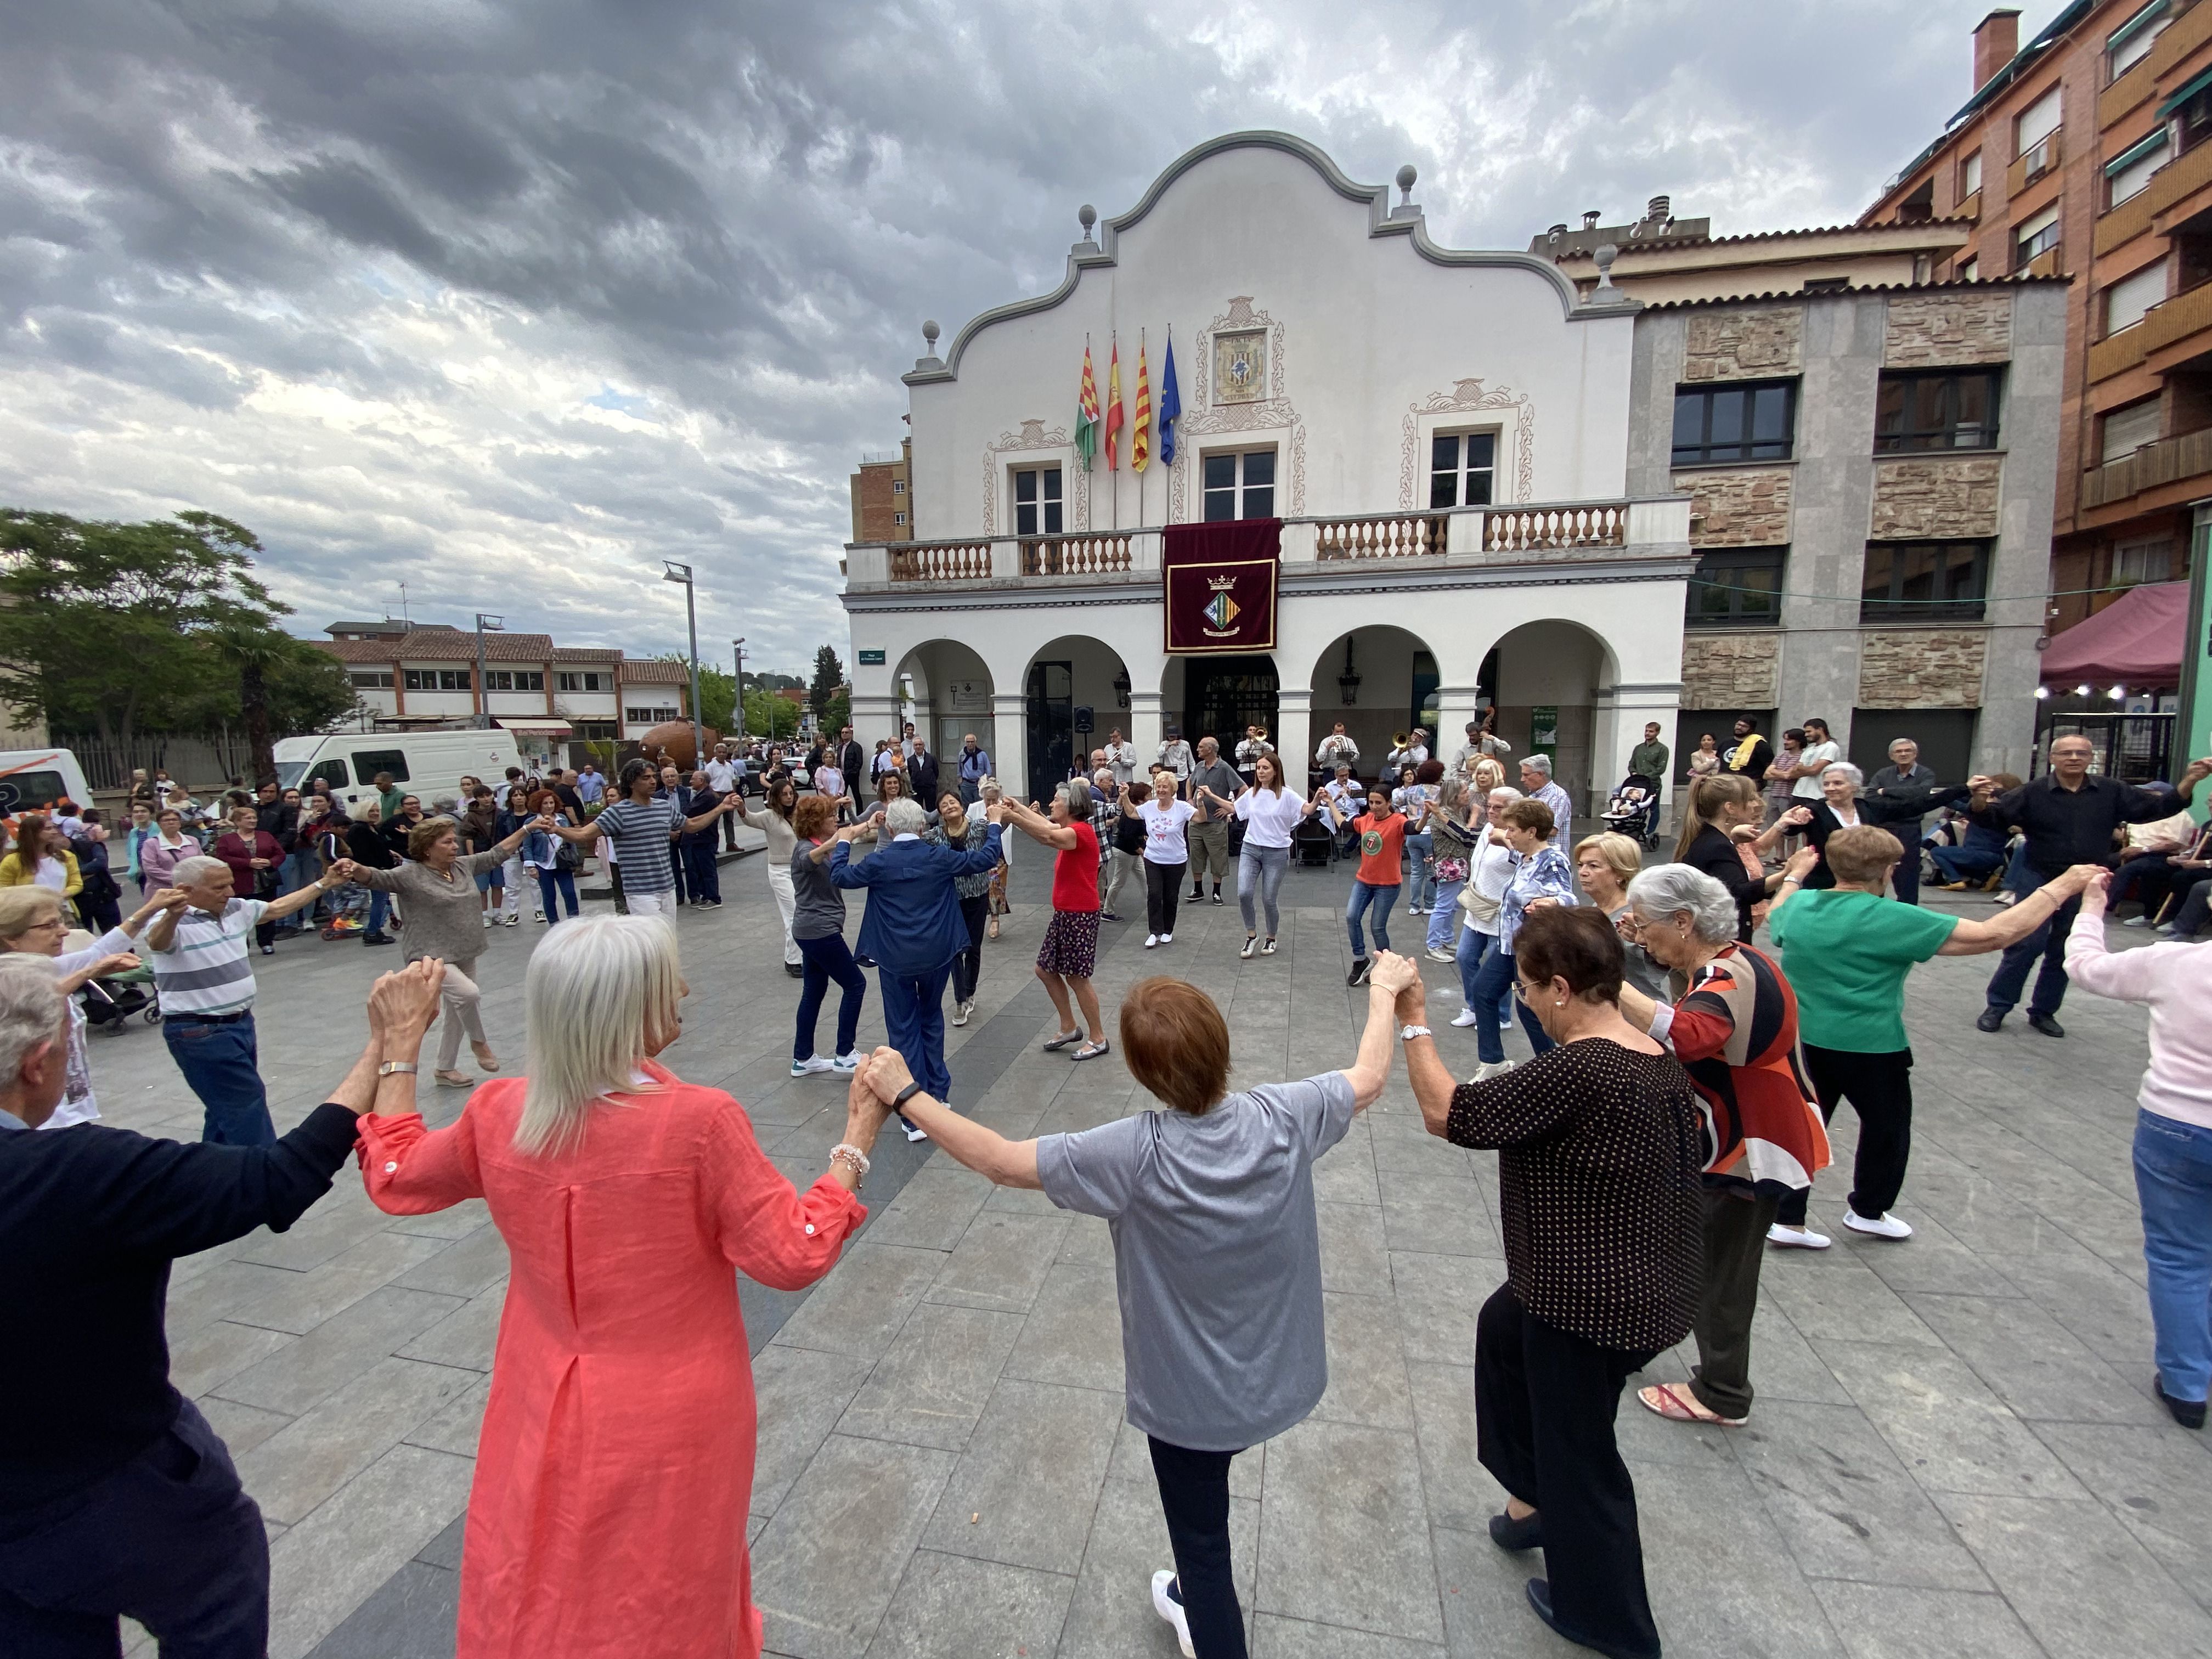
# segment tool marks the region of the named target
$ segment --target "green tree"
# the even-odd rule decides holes
[[[231,717],[259,725],[324,724],[356,705],[341,666],[310,664],[312,647],[282,633],[276,622],[288,611],[251,573],[259,541],[242,525],[200,511],[136,524],[81,520],[59,514],[0,509],[0,702],[64,732],[86,730],[122,743],[147,730],[202,729]],[[257,764],[267,764],[267,741],[256,741]]]
[[[824,643],[817,650],[808,700],[816,716],[817,726],[835,731],[836,727],[829,720],[830,705],[844,682],[844,672],[833,646]]]
[[[744,702],[747,733],[753,738],[788,738],[797,734],[801,722],[802,705],[767,689],[755,690],[750,673]]]
[[[735,675],[702,660],[699,666],[700,699],[700,724],[730,738],[731,717],[734,708]],[[690,659],[681,652],[661,653],[657,659],[676,663],[689,668]]]

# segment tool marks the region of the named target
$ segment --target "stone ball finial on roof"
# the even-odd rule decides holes
[[[939,324],[934,319],[926,319],[922,325],[922,333],[927,345],[933,352],[940,334]]]
[[[1079,221],[1083,229],[1085,240],[1091,240],[1097,216],[1096,209],[1092,204],[1086,203],[1079,208]]]
[[[1611,272],[1620,251],[1617,246],[1610,241],[1599,245],[1594,251],[1594,259],[1599,272],[1598,289],[1601,291],[1613,289]]]
[[[1412,189],[1418,178],[1417,170],[1411,163],[1401,166],[1395,175],[1395,182],[1401,190],[1403,200],[1409,203]]]

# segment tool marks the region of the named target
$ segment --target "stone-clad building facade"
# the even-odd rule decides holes
[[[2033,730],[2036,642],[2042,631],[2064,331],[2063,283],[2035,280],[1782,295],[1650,306],[1638,317],[1628,491],[1675,489],[1692,497],[1691,542],[1701,562],[1687,606],[1678,757],[1707,729],[1724,741],[1738,712],[1757,714],[1770,734],[1814,715],[1826,719],[1850,755],[1871,769],[1893,736],[1913,735],[1938,771],[2027,770]],[[1954,390],[1996,388],[1985,416]]]

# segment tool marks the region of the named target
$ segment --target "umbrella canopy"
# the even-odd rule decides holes
[[[2179,683],[2190,590],[2185,581],[2136,586],[2083,622],[2052,637],[2040,660],[2039,677],[2046,684],[2071,682],[2113,683],[2143,688],[2169,688]]]

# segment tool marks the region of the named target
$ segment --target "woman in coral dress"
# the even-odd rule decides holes
[[[452,1126],[431,1132],[413,1110],[413,1075],[387,1074],[359,1141],[368,1194],[388,1213],[422,1213],[483,1197],[513,1258],[465,1530],[458,1639],[459,1658],[751,1659],[762,1650],[762,1622],[751,1602],[745,1528],[757,1445],[754,1384],[732,1267],[776,1289],[799,1290],[823,1277],[866,1213],[855,1196],[883,1112],[856,1080],[847,1132],[826,1173],[802,1194],[769,1162],[739,1103],[720,1091],[684,1084],[651,1059],[679,1035],[683,983],[673,931],[658,919],[610,916],[574,921],[541,940],[527,968],[528,1075],[479,1086]]]

